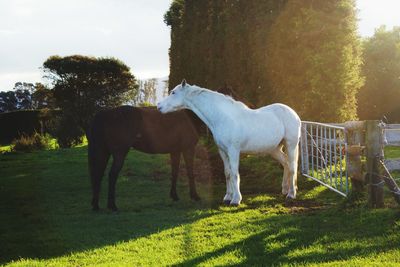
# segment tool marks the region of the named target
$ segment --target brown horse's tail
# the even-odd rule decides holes
[[[98,205],[98,200],[100,188],[101,180],[108,161],[109,154],[106,148],[106,145],[104,141],[103,134],[101,114],[96,114],[87,132],[88,146],[88,166],[93,196],[92,205],[95,210]]]
[[[91,183],[92,187],[95,185],[93,185],[94,181],[95,155],[95,147],[96,145],[92,135],[93,131],[93,124],[95,123],[92,123],[92,124],[88,130],[87,134],[88,144],[88,166]]]

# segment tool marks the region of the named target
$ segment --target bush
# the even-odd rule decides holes
[[[78,145],[82,143],[82,138],[85,134],[84,130],[79,126],[76,120],[70,116],[61,115],[59,119],[58,119],[56,123],[54,135],[58,142],[61,148],[69,148]]]
[[[13,139],[11,147],[12,147],[12,151],[17,152],[29,152],[37,150],[44,150],[52,148],[54,145],[51,136],[47,134],[43,135],[40,134],[36,132],[34,134],[29,136],[30,135],[23,134],[17,139]]]

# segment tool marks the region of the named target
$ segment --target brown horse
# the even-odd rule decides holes
[[[123,106],[98,112],[94,118],[88,136],[88,156],[89,170],[91,178],[92,192],[93,196],[92,201],[92,206],[93,210],[98,210],[99,195],[101,180],[110,157],[112,154],[113,160],[109,174],[108,197],[108,203],[107,207],[113,211],[117,211],[115,200],[115,187],[117,178],[129,149],[133,148],[146,153],[157,154],[155,153],[165,154],[169,153],[171,158],[172,174],[170,196],[173,200],[179,200],[176,190],[176,185],[178,174],[181,154],[183,154],[189,180],[190,195],[193,200],[200,200],[196,190],[193,172],[194,151],[199,138],[197,131],[188,111],[181,111],[163,115],[154,108],[141,108],[129,106]]]

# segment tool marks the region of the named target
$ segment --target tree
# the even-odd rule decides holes
[[[160,92],[160,97],[164,97],[169,94],[168,93],[168,80],[164,80],[160,81],[156,78],[149,78],[151,79],[143,80],[138,80],[138,93],[136,97],[133,101],[129,102],[130,104],[135,105],[143,106],[144,105],[149,106],[153,106],[156,104],[158,95],[157,95],[159,90]]]
[[[365,77],[365,83],[359,92],[358,97],[358,113],[361,119],[380,119],[384,116],[387,116],[390,122],[400,122],[400,27],[395,27],[391,32],[383,26],[376,30],[373,36],[365,40],[364,45],[364,63],[362,72]]]
[[[167,79],[162,81],[163,84],[161,97],[164,98],[168,96],[169,90],[168,91],[169,85],[169,80]]]
[[[0,92],[0,112],[8,112],[18,110],[27,110],[33,108],[32,103],[32,93],[35,89],[35,87],[32,83],[20,82],[16,82],[13,89],[14,90],[5,92]]]
[[[33,84],[31,83],[21,82],[17,82],[14,87],[13,89],[15,93],[15,95],[17,99],[17,109],[22,110],[32,109],[32,101],[31,94],[34,92],[35,88]]]
[[[311,120],[336,122],[356,119],[356,94],[363,82],[360,72],[361,62],[361,43],[357,34],[355,1],[351,0],[328,0],[324,1],[314,0],[293,0],[288,2],[285,9],[276,21],[272,28],[267,51],[269,65],[268,72],[275,101],[286,103],[297,111],[303,120]]]
[[[142,97],[141,102],[145,102],[153,104],[155,104],[156,100],[156,99],[157,79],[153,78],[147,80],[142,83],[142,87],[139,89],[141,96]]]
[[[24,90],[18,89],[14,91],[17,101],[17,109],[22,110],[32,109],[32,103],[31,94],[29,90]]]
[[[15,95],[15,92],[13,91],[5,91],[0,92],[0,112],[8,112],[12,111],[17,110],[18,101]]]
[[[35,90],[35,85],[33,83],[23,82],[16,82],[13,89],[15,91],[19,90],[20,91],[28,91],[31,95]]]
[[[40,109],[44,108],[53,109],[55,108],[55,103],[53,95],[53,91],[48,88],[39,82],[35,84],[23,82],[17,82],[14,87],[13,91],[0,92],[0,112],[6,112],[18,110]]]
[[[135,77],[130,73],[130,69],[120,60],[113,58],[97,58],[77,55],[63,57],[57,56],[52,56],[43,63],[43,68],[47,77],[53,84],[54,97],[56,101],[56,105],[62,110],[62,116],[59,130],[62,146],[69,146],[79,141],[83,133],[87,133],[90,122],[95,113],[100,110],[105,108],[118,106],[127,101],[134,98],[137,93],[137,83]],[[65,136],[66,130],[70,132]]]
[[[55,100],[53,94],[53,90],[50,89],[41,83],[36,83],[35,85],[35,89],[31,96],[32,100],[32,105],[34,109],[41,109],[45,108],[49,109],[53,109],[56,107],[55,104]]]

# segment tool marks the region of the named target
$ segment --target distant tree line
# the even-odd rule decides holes
[[[51,90],[44,85],[40,83],[35,83],[17,82],[14,87],[13,90],[0,92],[0,113],[21,110],[39,109],[46,108],[54,108],[54,99]]]
[[[341,121],[355,119],[357,115],[357,92],[364,82],[360,74],[361,62],[361,41],[357,34],[355,0],[254,0],[218,1],[174,0],[163,19],[171,28],[170,67],[169,85],[172,89],[182,78],[186,78],[189,82],[212,89],[229,88],[235,93],[237,98],[253,106],[260,106],[275,102],[283,102],[293,107],[303,119],[326,121]]]
[[[157,100],[157,81],[156,77],[151,79],[145,80],[138,80],[138,91],[136,95],[135,101],[135,105],[141,103],[147,105],[155,105]]]

